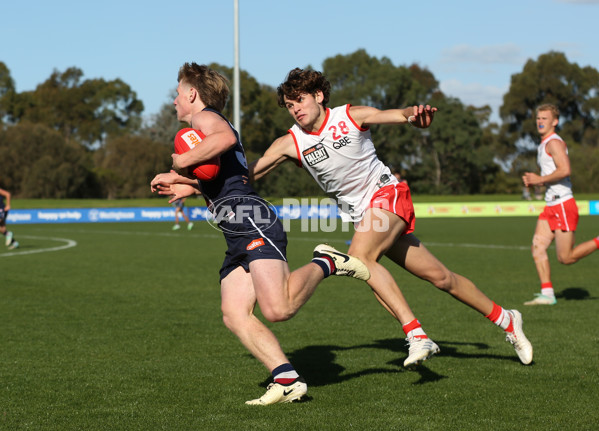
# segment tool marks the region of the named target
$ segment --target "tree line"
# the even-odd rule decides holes
[[[569,61],[562,52],[550,52],[527,61],[521,72],[514,75],[500,109],[501,125],[490,121],[490,106],[466,106],[458,99],[443,94],[432,72],[415,64],[395,66],[387,57],[373,58],[363,49],[353,53],[326,58],[321,69],[332,84],[330,107],[348,103],[386,109],[419,104],[429,104],[440,108],[432,126],[424,130],[407,127],[378,126],[371,129],[381,159],[407,179],[414,194],[520,193],[520,177],[524,171],[536,171],[536,142],[535,107],[542,103],[555,103],[561,111],[559,134],[568,142],[575,192],[599,192],[599,72],[590,66],[582,67]],[[21,198],[140,198],[150,196],[148,183],[155,174],[169,169],[174,135],[184,125],[178,122],[171,100],[166,101],[161,110],[146,122],[142,121],[143,104],[128,84],[120,80],[85,79],[82,71],[75,67],[53,72],[49,78],[31,91],[17,92],[8,66],[0,62],[0,185]],[[260,83],[246,72],[241,70],[241,120],[242,140],[249,162],[260,156],[275,138],[286,133],[292,123],[287,112],[277,105],[275,88]],[[289,164],[255,185],[264,196],[307,196],[321,194],[316,184],[303,170]],[[232,80],[233,69],[217,64],[209,65]],[[224,114],[232,119],[232,103],[228,103]]]

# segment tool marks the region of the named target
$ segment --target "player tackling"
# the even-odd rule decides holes
[[[290,71],[285,82],[278,87],[278,104],[286,109],[295,122],[288,134],[276,139],[262,157],[250,166],[250,174],[257,180],[285,161],[291,161],[303,167],[310,173],[325,192],[335,199],[343,219],[354,222],[356,227],[348,253],[359,258],[369,269],[371,276],[368,283],[378,300],[401,324],[409,345],[409,354],[404,366],[416,365],[439,351],[439,347],[429,338],[416,318],[391,274],[379,261],[384,256],[418,277],[428,281],[479,312],[505,331],[507,340],[513,345],[521,362],[529,365],[533,360],[533,347],[522,331],[522,315],[516,310],[506,310],[488,298],[468,279],[447,269],[414,235],[415,215],[409,188],[406,182],[400,182],[378,158],[368,127],[379,124],[409,124],[420,129],[430,126],[437,108],[422,105],[401,109],[380,110],[374,107],[345,105],[333,108],[327,108],[331,85],[321,72],[296,68]]]
[[[246,401],[251,405],[266,405],[300,400],[307,393],[307,384],[294,368],[283,352],[275,335],[253,312],[257,303],[266,320],[277,322],[290,319],[311,296],[319,282],[329,275],[346,275],[362,280],[369,279],[368,269],[358,259],[323,245],[316,246],[314,260],[290,273],[286,257],[287,238],[282,225],[270,207],[254,190],[249,182],[246,158],[238,133],[222,114],[229,92],[226,79],[214,70],[195,63],[185,63],[179,71],[177,93],[174,103],[178,118],[206,135],[201,144],[182,154],[173,154],[173,168],[187,172],[188,167],[203,163],[216,157],[220,157],[220,170],[216,178],[210,181],[199,180],[173,172],[159,174],[151,182],[151,190],[171,197],[170,203],[201,192],[225,237],[227,248],[223,265],[220,271],[221,309],[226,327],[235,334],[246,348],[271,372],[273,380],[262,397]]]
[[[528,305],[555,305],[557,301],[550,275],[550,266],[546,250],[555,239],[557,257],[558,261],[563,264],[570,265],[599,249],[599,236],[575,246],[575,233],[579,219],[578,207],[573,195],[570,177],[571,170],[566,143],[556,132],[559,121],[559,109],[553,104],[543,104],[537,108],[536,124],[541,140],[538,148],[537,161],[540,168],[540,175],[527,171],[522,178],[525,186],[546,186],[545,200],[547,205],[539,216],[533,238],[531,250],[541,285],[541,292],[536,294],[534,299],[523,304]]]

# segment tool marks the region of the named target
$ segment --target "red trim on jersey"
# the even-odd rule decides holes
[[[330,109],[328,108],[326,108],[326,115],[324,120],[320,128],[317,132],[308,131],[302,128],[303,131],[311,135],[316,135],[316,136],[320,135],[323,131],[329,119],[330,115]]]
[[[292,137],[293,138],[297,154],[298,159],[297,160],[297,164],[299,167],[303,167],[302,161],[301,160],[301,156],[298,144],[296,137],[290,128],[288,131],[289,133]]]
[[[369,129],[368,127],[364,128],[358,125],[352,117],[349,112],[351,107],[351,104],[347,104],[346,107],[346,114],[348,117],[356,127],[357,128],[361,131],[366,131]]]
[[[564,144],[565,149],[567,150],[567,146],[566,142],[557,135],[557,133],[553,132],[553,133],[542,140],[541,144],[546,143],[544,148],[545,152],[549,157],[553,158],[553,157],[548,151],[547,147],[550,142],[554,140],[559,141]],[[555,136],[555,138],[552,137]]]

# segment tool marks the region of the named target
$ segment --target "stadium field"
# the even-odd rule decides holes
[[[14,251],[0,249],[0,430],[276,430],[596,430],[599,422],[599,252],[570,267],[557,264],[552,246],[550,256],[558,304],[552,307],[525,308],[522,304],[540,289],[529,249],[535,217],[498,218],[424,219],[417,221],[417,236],[450,268],[472,279],[487,295],[506,308],[518,308],[524,315],[524,329],[535,349],[533,365],[522,366],[502,331],[471,309],[386,261],[382,261],[392,272],[429,336],[439,344],[442,352],[413,372],[401,368],[408,351],[400,327],[381,306],[364,283],[336,276],[325,280],[302,310],[288,322],[271,324],[285,351],[310,386],[306,402],[264,407],[246,406],[243,401],[261,396],[271,376],[223,326],[219,305],[218,271],[226,248],[221,234],[204,222],[196,223],[193,230],[172,231],[169,223],[121,223],[57,225],[16,225],[11,227],[22,247]],[[292,270],[309,261],[314,245],[325,241],[345,251],[349,232],[302,232],[299,220],[290,227],[288,255]],[[599,216],[581,216],[577,240],[586,240],[599,234]]]

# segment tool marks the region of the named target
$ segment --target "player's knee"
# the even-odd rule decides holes
[[[430,278],[430,282],[437,288],[446,292],[450,292],[454,284],[453,282],[454,278],[453,274],[448,270],[440,270],[435,272],[434,276]]]
[[[246,311],[242,311],[240,307],[235,305],[221,304],[221,308],[222,318],[224,325],[232,332],[237,334],[243,330],[247,325],[247,320],[251,313],[248,314]]]
[[[577,260],[573,258],[572,253],[570,252],[558,252],[557,255],[557,259],[559,263],[566,265],[570,265],[576,262]]]
[[[235,316],[231,314],[226,313],[223,309],[222,319],[224,324],[226,328],[230,330],[231,332],[236,333],[238,328],[240,327],[239,320],[235,318]]]
[[[544,235],[534,234],[531,249],[532,255],[535,262],[543,261],[544,260],[548,260],[547,250],[552,241],[552,238]]]
[[[262,315],[269,321],[274,323],[276,322],[280,322],[288,320],[295,314],[290,310],[286,308],[264,307],[266,308],[261,308]]]
[[[373,251],[368,253],[361,249],[357,248],[352,248],[351,245],[347,253],[354,257],[359,259],[366,264],[375,263],[377,262],[379,257],[376,252]]]

